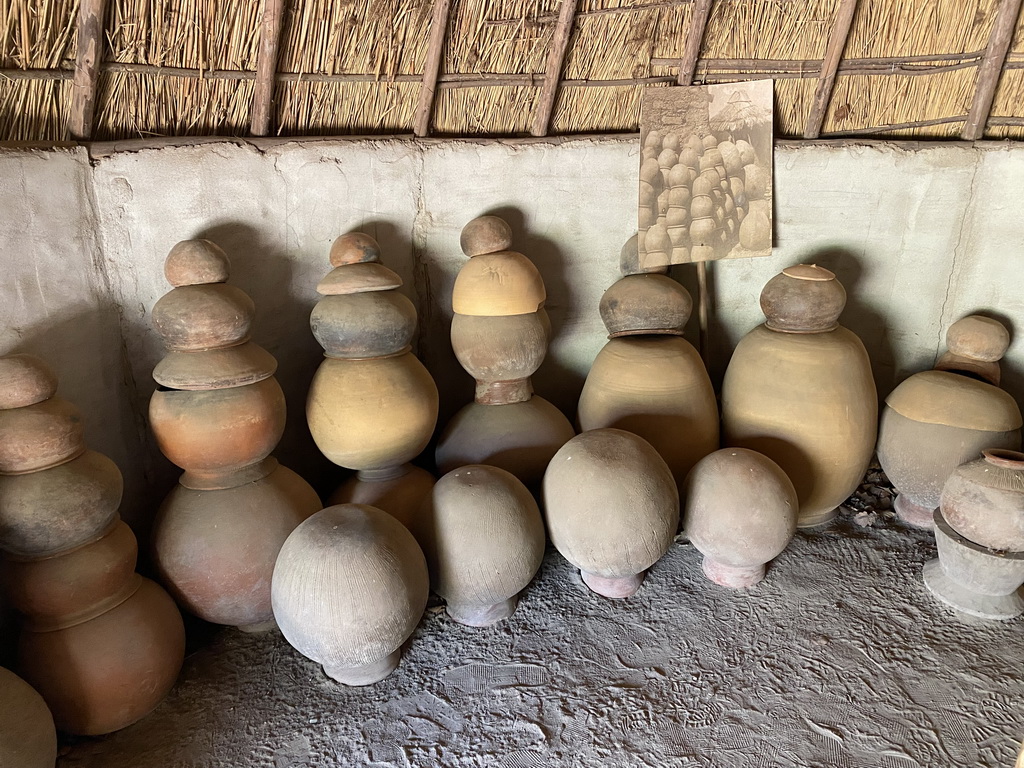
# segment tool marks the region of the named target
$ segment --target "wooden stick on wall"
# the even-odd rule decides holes
[[[102,51],[106,0],[81,0],[77,25],[77,53],[69,120],[69,128],[72,138],[79,140],[89,140],[93,133],[96,104],[97,88]]]
[[[835,19],[829,38],[825,56],[820,70],[819,77],[803,136],[810,139],[816,138],[820,135],[831,98],[840,61],[848,40],[858,0],[840,0]]]
[[[414,132],[416,136],[423,137],[429,134],[443,50],[448,24],[450,8],[450,0],[434,0],[432,19],[423,77],[414,120]]]
[[[578,0],[562,0],[558,18],[546,62],[544,83],[531,128],[531,134],[538,137],[547,135],[548,133],[573,26]]]
[[[250,122],[250,133],[255,136],[266,136],[271,130],[271,115],[276,79],[277,62],[284,15],[284,0],[265,0],[260,31],[260,40],[257,61],[257,68]]]
[[[1022,0],[1001,0],[985,54],[979,67],[977,85],[973,101],[960,138],[967,140],[976,140],[982,137],[990,114],[996,90],[1012,40],[1022,5]]]

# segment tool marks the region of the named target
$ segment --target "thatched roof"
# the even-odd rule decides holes
[[[692,68],[694,82],[721,82],[775,77],[778,135],[820,135],[973,136],[963,128],[970,113],[985,137],[1024,136],[1024,26],[1018,18],[1021,0],[858,0],[713,0],[705,24],[700,11],[705,0],[151,0],[81,0],[83,6],[101,9],[102,27],[97,24],[98,66],[91,72],[87,56],[77,56],[80,31],[78,0],[0,0],[0,140],[68,140],[75,133],[102,139],[171,135],[248,135],[259,126],[260,83],[269,98],[269,134],[410,134],[421,120],[421,134],[480,135],[556,134],[637,130],[641,89],[673,85]],[[856,3],[851,25],[844,26],[842,9]],[[280,4],[281,24],[261,23]],[[433,58],[429,46],[441,28],[446,32]],[[830,50],[841,52],[834,73],[829,71]],[[687,64],[687,40],[698,57]],[[1010,49],[998,44],[1004,26]],[[423,79],[438,86],[432,99]]]

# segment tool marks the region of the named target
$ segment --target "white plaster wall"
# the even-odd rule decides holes
[[[62,393],[86,410],[91,443],[119,461],[131,486],[125,516],[142,529],[179,472],[157,453],[145,427],[145,407],[153,387],[150,373],[163,351],[147,315],[166,289],[162,259],[176,241],[201,235],[221,243],[233,261],[232,281],[252,295],[258,310],[253,339],[276,355],[291,418],[277,456],[325,489],[341,475],[316,452],[302,418],[305,391],[322,353],[307,329],[317,281],[328,270],[327,251],[334,236],[357,228],[380,239],[386,263],[401,274],[421,313],[420,354],[440,384],[443,421],[472,396],[471,380],[455,363],[448,340],[451,286],[464,259],[458,245],[459,230],[472,216],[497,212],[512,223],[516,246],[535,260],[546,280],[555,338],[534,386],[570,415],[590,363],[606,339],[596,308],[603,290],[617,278],[618,250],[634,228],[637,151],[633,140],[614,137],[527,143],[364,140],[238,144],[225,142],[155,148],[95,146],[91,159],[84,150],[0,152],[0,351],[34,351],[50,359],[62,377]],[[1022,146],[908,145],[876,143],[841,146],[783,145],[776,152],[776,251],[771,258],[713,264],[712,375],[717,381],[738,338],[763,320],[756,301],[762,285],[785,265],[811,260],[837,271],[851,297],[843,322],[861,335],[871,353],[882,395],[904,377],[933,363],[948,323],[972,311],[996,312],[1023,337],[1024,276],[1018,251],[1024,231],[1019,214],[1024,167]],[[1016,338],[1005,369],[1009,390],[1024,398],[1024,338]],[[675,275],[694,291],[693,268],[676,267]]]

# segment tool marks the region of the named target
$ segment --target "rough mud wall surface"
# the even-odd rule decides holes
[[[438,607],[430,610],[413,637],[399,670],[380,684],[364,689],[342,688],[288,646],[278,633],[256,637],[226,629],[211,646],[188,658],[179,686],[149,719],[110,737],[76,744],[59,761],[60,768],[309,768],[316,766],[575,767],[840,768],[991,767],[1012,765],[1022,734],[1024,622],[992,623],[960,617],[936,603],[921,584],[921,566],[935,554],[931,535],[884,522],[881,514],[846,514],[831,532],[800,533],[758,588],[732,593],[702,577],[699,552],[680,542],[654,568],[637,596],[617,603],[591,594],[563,558],[551,551],[514,617],[492,629],[474,630],[452,623]]]

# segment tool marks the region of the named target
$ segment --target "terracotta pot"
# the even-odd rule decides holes
[[[467,256],[471,257],[508,250],[512,243],[512,230],[506,221],[496,216],[482,216],[472,220],[464,226],[460,236],[460,245],[463,251]]]
[[[183,664],[185,636],[181,617],[171,598],[155,583],[140,577],[138,590],[118,606],[95,618],[63,629],[48,632],[22,631],[19,645],[19,664],[24,678],[39,691],[50,708],[58,729],[76,735],[100,735],[124,728],[149,714],[170,690]]]
[[[900,384],[887,398],[880,422],[877,450],[878,459],[887,476],[897,489],[896,510],[905,522],[925,529],[933,526],[933,511],[938,507],[943,485],[955,468],[966,462],[979,458],[984,448],[1003,448],[1016,450],[1021,447],[1021,413],[1014,399],[997,387],[968,377],[940,371],[927,371],[912,376]]]
[[[273,375],[277,368],[277,361],[265,350],[251,341],[231,347],[197,352],[170,352],[158,363],[153,372],[153,379],[164,388],[188,391],[231,388],[259,382]]]
[[[999,363],[1009,346],[1009,331],[1001,323],[988,317],[973,315],[961,319],[952,324],[947,331],[946,337],[948,349],[939,359],[933,367],[937,370],[955,372],[981,379],[997,386],[1000,382],[1001,374]]]
[[[461,366],[478,382],[507,381],[527,378],[537,371],[546,356],[548,337],[539,314],[537,312],[503,317],[471,316],[454,314],[451,327],[452,348]]]
[[[798,506],[795,488],[781,468],[765,456],[743,448],[727,448],[712,453],[697,463],[687,478],[683,498],[683,526],[690,541],[704,556],[703,569],[708,578],[722,586],[737,588],[752,586],[764,579],[766,564],[783,552],[795,532]]]
[[[363,233],[354,232],[339,236],[332,244],[329,255],[331,265],[335,267],[353,264],[379,261],[381,254],[379,246],[375,239]]]
[[[87,451],[78,458],[48,470],[12,476],[0,476],[0,549],[14,555],[35,557],[48,555],[85,544],[93,540],[110,526],[117,514],[123,490],[122,476],[116,465],[104,455],[91,451]]]
[[[188,486],[210,487],[212,478],[222,478],[267,457],[281,438],[285,425],[285,402],[283,393],[276,379],[271,377],[253,384],[234,388],[203,391],[156,390],[151,398],[149,412],[150,424],[162,453],[172,462],[187,471],[183,481]]]
[[[178,486],[168,495],[158,513],[154,526],[152,542],[154,560],[164,584],[183,608],[209,622],[237,626],[244,630],[257,631],[273,626],[270,585],[275,561],[284,542],[295,527],[323,507],[318,496],[302,478],[282,465],[260,480],[229,489],[205,491]]]
[[[37,357],[26,354],[15,354],[0,357],[0,411],[24,407],[48,400],[56,394],[58,384],[56,376],[46,363]]]
[[[302,654],[322,665],[327,675],[346,685],[367,685],[381,680],[397,667],[402,643],[413,633],[427,605],[429,577],[424,557],[412,534],[392,516],[370,506],[348,504],[326,508],[309,518],[291,534],[282,549],[274,571],[272,590],[274,613],[285,639]]]
[[[602,296],[599,307],[602,320],[612,337],[639,333],[681,335],[692,310],[692,300],[686,289],[673,279],[663,275],[629,275],[614,283]]]
[[[801,265],[786,268],[767,283],[761,293],[760,304],[766,318],[766,324],[770,329],[795,333],[813,333],[831,330],[838,326],[838,320],[846,304],[846,292],[842,285],[829,270],[813,265]],[[755,214],[750,214],[741,225],[741,242],[743,242],[743,229]]]
[[[12,768],[54,768],[57,757],[57,738],[52,716],[42,697],[27,683],[9,670],[0,667],[0,718],[5,736],[0,742],[0,765]]]
[[[193,239],[179,242],[171,249],[164,263],[164,275],[168,282],[174,287],[227,282],[229,275],[229,261],[223,250],[213,242],[203,239]]]
[[[320,450],[334,463],[353,469],[379,469],[409,462],[425,448],[436,424],[438,409],[438,392],[432,378],[420,361],[410,353],[394,357],[365,360],[339,360],[328,358],[320,366],[312,381],[307,401],[307,417],[312,435]]]
[[[710,218],[694,218],[690,225],[689,233],[691,242],[695,245],[708,247],[712,243],[713,237],[717,228],[715,221]]]
[[[940,504],[944,518],[954,530],[971,541],[994,550],[1024,553],[1024,453],[1003,449],[988,449],[983,451],[983,458],[960,466],[951,473],[943,489]]]
[[[398,354],[409,349],[416,330],[417,311],[410,299],[394,290],[338,296],[328,296],[316,303],[309,322],[314,335],[328,357],[354,359],[363,359]]]
[[[389,291],[401,287],[404,283],[399,275],[384,265],[377,263],[368,262],[340,266],[335,268],[322,279],[316,288],[318,293],[325,296],[336,295],[349,295],[368,292]]]
[[[663,274],[667,272],[668,268],[664,266],[658,266],[640,265],[639,256],[639,236],[635,235],[627,240],[620,251],[620,258],[619,262],[620,270],[623,275],[646,274],[652,273]],[[550,329],[546,335],[550,339]]]
[[[459,272],[453,289],[452,302],[453,312],[466,315],[505,316],[536,312],[544,303],[546,296],[543,281],[535,265],[525,255],[512,251],[504,251],[472,257]]]
[[[669,467],[677,484],[681,487],[686,475],[697,462],[719,447],[719,422],[716,398],[710,380],[698,353],[686,340],[676,337],[631,337],[610,340],[597,356],[586,379],[579,401],[579,425],[583,431],[611,427],[637,434],[652,445]]]
[[[169,350],[194,351],[232,346],[248,340],[255,313],[254,303],[246,293],[233,285],[219,284],[188,285],[175,288],[157,301],[152,310],[152,323]]]
[[[38,471],[59,465],[80,456],[85,450],[83,431],[84,425],[80,412],[75,406],[59,397],[53,397],[44,401],[23,407],[0,411],[0,474],[18,474]]]
[[[410,464],[378,470],[363,470],[341,485],[328,500],[327,506],[353,503],[375,507],[393,516],[410,530],[424,500],[428,496],[436,481],[433,475],[423,469]]]
[[[440,479],[426,499],[412,529],[425,554],[434,591],[446,600],[448,613],[455,621],[472,626],[487,626],[507,618],[516,609],[519,593],[530,583],[540,566],[545,548],[544,524],[536,501],[523,484],[511,474],[494,466],[470,465],[452,471]]]
[[[446,427],[438,442],[435,457],[440,472],[447,473],[462,466],[474,464],[487,464],[509,471],[530,488],[538,487],[550,458],[575,434],[567,418],[551,403],[536,395],[528,401],[498,406],[470,403],[456,413]]]
[[[679,494],[670,470],[655,449],[640,437],[618,429],[596,429],[582,433],[565,444],[551,460],[543,479],[543,500],[550,538],[562,556],[580,570],[584,581],[593,590],[607,597],[627,597],[637,591],[647,570],[669,549],[679,524]]]

